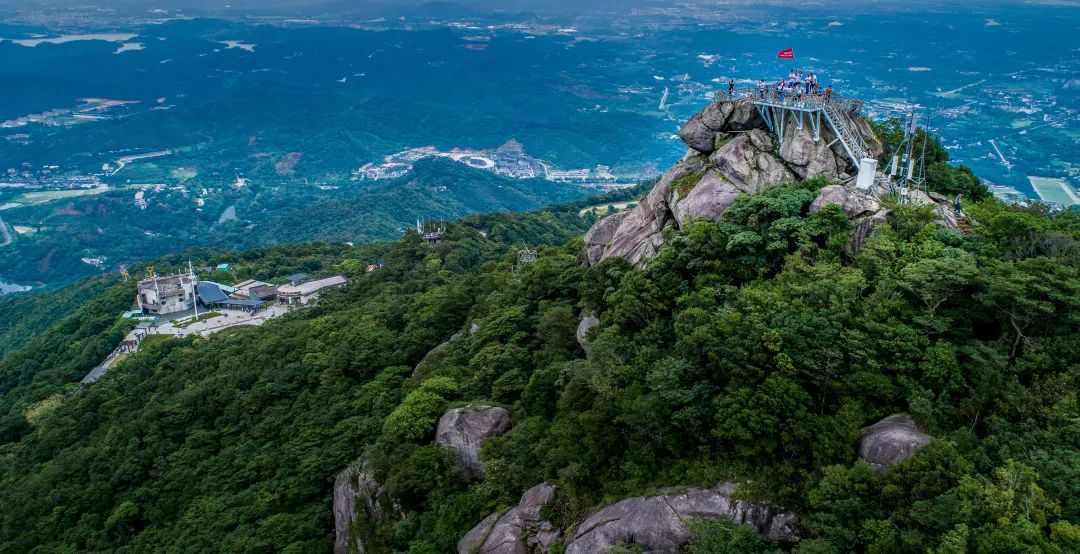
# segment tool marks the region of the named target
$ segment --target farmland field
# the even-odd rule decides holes
[[[97,188],[31,192],[22,194],[14,199],[16,203],[27,204],[39,204],[61,199],[101,194],[109,191],[109,187],[95,187]]]

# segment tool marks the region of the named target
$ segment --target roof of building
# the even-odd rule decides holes
[[[170,292],[183,291],[189,284],[193,278],[190,274],[186,274],[163,275],[156,276],[152,278],[142,280],[138,282],[138,288],[140,291],[147,290],[156,290],[163,296],[167,296]]]
[[[286,279],[290,285],[298,285],[302,283],[307,280],[307,274],[303,273],[299,273],[288,276]]]
[[[339,286],[343,285],[347,283],[347,279],[342,276],[339,275],[313,281],[309,281],[298,285],[283,285],[277,289],[279,294],[288,295],[307,295],[328,287]]]
[[[152,327],[154,327],[155,323],[147,321],[143,321],[136,325],[135,329],[148,329]]]
[[[257,307],[261,306],[266,302],[259,300],[247,300],[233,299],[229,298],[219,302],[219,305],[226,307]]]
[[[221,290],[227,294],[232,293],[236,291],[235,287],[216,282],[210,281],[201,280],[200,283],[207,283],[215,285]]]
[[[202,282],[197,285],[198,296],[201,302],[205,305],[209,305],[227,300],[228,298],[226,294],[221,290],[219,286],[214,283]]]
[[[250,294],[260,298],[266,298],[276,296],[278,291],[278,287],[271,285],[261,285],[257,286],[254,286],[249,289]]]
[[[265,286],[269,284],[255,279],[249,279],[236,284],[233,287],[237,290],[244,290],[249,289],[253,287],[260,286]]]

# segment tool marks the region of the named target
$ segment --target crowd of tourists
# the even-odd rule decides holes
[[[795,102],[802,102],[810,99],[829,101],[834,93],[831,84],[822,89],[817,75],[811,71],[805,74],[800,70],[792,69],[786,78],[781,79],[773,83],[768,83],[763,79],[759,80],[757,87],[757,95],[759,99],[773,98],[784,104],[785,100]],[[728,80],[728,96],[735,97],[735,84],[733,79]]]

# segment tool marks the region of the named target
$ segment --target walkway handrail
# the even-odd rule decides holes
[[[725,102],[749,99],[758,104],[786,106],[806,110],[821,110],[857,167],[861,159],[867,156],[868,148],[857,127],[851,119],[852,115],[860,113],[864,103],[858,99],[833,93],[827,97],[820,90],[815,94],[798,94],[793,91],[781,90],[775,85],[766,85],[764,90],[756,86],[744,86],[736,86],[733,90],[725,89],[714,93],[714,102]]]

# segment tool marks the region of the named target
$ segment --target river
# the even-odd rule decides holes
[[[12,293],[18,292],[22,292],[26,291],[31,290],[32,287],[28,286],[24,286],[5,282],[0,277],[0,296]]]

